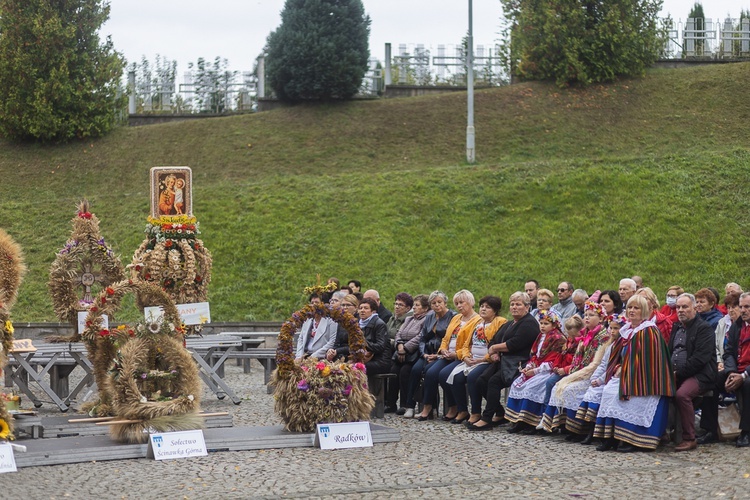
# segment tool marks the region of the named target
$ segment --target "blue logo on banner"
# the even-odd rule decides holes
[[[163,438],[160,436],[155,436],[153,437],[153,441],[156,445],[157,443],[157,447],[160,447],[162,442],[163,442]]]
[[[321,425],[320,430],[324,437],[328,437],[330,433],[330,428],[327,426],[322,426]]]

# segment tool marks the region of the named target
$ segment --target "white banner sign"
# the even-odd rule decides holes
[[[350,423],[339,423],[317,424],[317,436],[321,449],[353,448],[362,447],[372,447],[373,445],[370,426],[370,422],[352,422]]]
[[[202,303],[182,304],[176,305],[183,323],[188,326],[194,325],[198,325],[211,322],[210,315],[209,302],[200,302]],[[160,307],[147,307],[143,309],[147,321],[153,321],[163,316],[163,309]]]
[[[88,311],[78,311],[78,333],[83,334],[86,328],[85,323],[86,318],[88,315]],[[105,313],[101,315],[102,320],[102,324],[101,329],[109,329],[108,322],[108,317]]]
[[[12,447],[10,443],[0,444],[0,473],[16,472],[17,470]]]
[[[202,430],[193,430],[191,431],[185,431],[165,433],[156,433],[150,435],[150,446],[153,457],[157,460],[162,460],[182,458],[207,455],[207,451]]]

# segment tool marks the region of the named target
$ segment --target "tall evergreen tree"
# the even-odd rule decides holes
[[[101,45],[98,31],[109,16],[109,3],[98,0],[0,0],[0,122],[0,134],[8,139],[21,140],[64,141],[74,138],[98,136],[108,132],[115,124],[118,111],[124,107],[126,96],[116,97],[125,62],[114,49],[110,39]]]
[[[657,17],[663,0],[501,0],[510,34],[510,65],[515,74],[523,79],[540,80],[554,80],[560,85],[575,83],[587,84],[612,80],[619,76],[641,75],[657,59],[663,40]]]
[[[356,94],[368,69],[370,20],[366,14],[361,0],[287,0],[281,14],[282,24],[267,38],[267,56],[266,61],[267,81],[280,100],[288,101],[347,99]]]

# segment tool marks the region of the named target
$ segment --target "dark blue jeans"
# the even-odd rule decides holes
[[[489,364],[484,364],[475,368],[469,373],[468,377],[462,372],[455,375],[451,387],[453,393],[453,397],[456,403],[458,412],[464,412],[468,411],[468,407],[466,393],[467,384],[468,386],[469,397],[471,402],[471,413],[481,413],[482,394],[476,382],[480,375],[485,371]]]
[[[459,360],[451,361],[440,359],[429,365],[424,377],[423,402],[426,405],[430,405],[435,409],[438,405],[438,384],[440,384],[445,392],[448,406],[455,405],[452,392],[448,386],[447,379],[453,368],[459,364]]]

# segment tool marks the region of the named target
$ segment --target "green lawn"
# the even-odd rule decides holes
[[[750,159],[746,83],[750,78],[750,64],[726,64],[675,70],[652,70],[644,79],[563,91],[550,84],[528,83],[476,93],[477,166],[465,165],[465,93],[396,100],[300,106],[251,115],[120,129],[100,140],[57,146],[0,144],[0,223],[24,248],[29,269],[13,314],[14,321],[55,321],[45,284],[54,254],[68,238],[77,200],[87,196],[101,221],[101,231],[127,264],[142,238],[149,207],[149,167],[161,165],[188,165],[194,170],[194,212],[200,221],[203,241],[214,255],[214,277],[210,294],[213,321],[282,319],[302,301],[301,291],[317,274],[357,279],[380,290],[388,304],[399,290],[418,293],[440,288],[450,294],[466,286],[478,296],[494,292],[505,299],[531,276],[551,288],[566,279],[583,288],[616,287],[619,278],[640,273],[661,297],[667,286],[678,283],[689,289],[735,281],[747,286],[749,218],[747,176]]]

